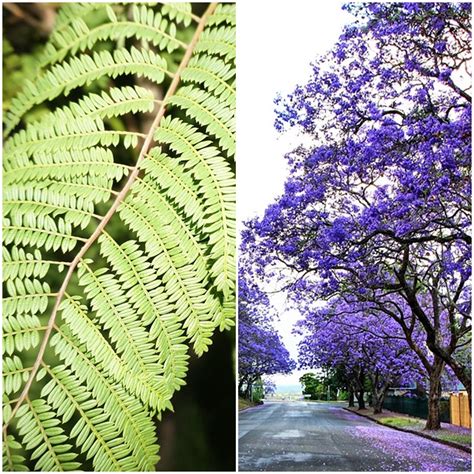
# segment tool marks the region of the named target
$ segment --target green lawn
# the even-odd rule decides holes
[[[447,432],[440,432],[435,435],[440,439],[455,442],[463,444],[471,444],[471,436],[468,434],[453,433]]]
[[[396,427],[414,429],[418,432],[423,426],[425,421],[402,417],[388,417],[379,419],[380,422],[386,425]],[[451,441],[466,445],[471,445],[471,438],[470,434],[466,434],[450,432],[449,430],[441,429],[442,430],[431,431],[427,432],[431,435],[441,440]]]
[[[394,417],[392,418],[388,417],[386,418],[382,418],[381,417],[380,422],[389,426],[400,427],[400,428],[409,427],[414,427],[420,425],[420,421],[408,418],[400,417]]]

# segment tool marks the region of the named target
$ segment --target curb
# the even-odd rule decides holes
[[[452,441],[447,440],[443,440],[421,432],[411,430],[393,426],[387,425],[371,417],[364,414],[359,413],[356,411],[351,410],[346,407],[342,407],[344,410],[362,417],[372,421],[382,426],[396,430],[416,435],[451,447],[456,448],[468,453],[472,453],[472,449],[470,447],[462,445]]]

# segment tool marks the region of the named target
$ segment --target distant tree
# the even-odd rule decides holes
[[[309,372],[302,375],[299,380],[302,386],[302,393],[305,395],[310,395],[310,398],[314,400],[327,400],[329,394],[329,399],[336,399],[337,395],[338,389],[346,388],[347,384],[345,379],[342,378],[339,370],[332,368],[326,367],[319,375],[312,372]]]
[[[265,397],[275,394],[276,390],[276,384],[271,380],[267,377],[264,377],[262,381],[263,381],[263,383],[264,393]]]
[[[310,399],[317,399],[320,392],[321,383],[314,372],[304,373],[299,379],[300,384],[301,383],[302,387],[302,391],[303,395],[310,395]]]

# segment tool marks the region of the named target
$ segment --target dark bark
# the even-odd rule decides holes
[[[385,397],[390,385],[390,381],[385,382],[379,387],[380,381],[379,383],[378,377],[372,377],[372,402],[373,414],[377,414],[382,413],[383,404]]]
[[[469,410],[471,414],[471,391],[472,377],[468,372],[468,368],[459,364],[452,356],[448,356],[443,358],[446,363],[446,365],[450,366],[454,373],[458,379],[464,386],[466,390],[468,396],[469,404]]]
[[[360,410],[365,409],[364,390],[358,390],[356,393],[357,400],[358,404],[358,409]]]
[[[380,398],[382,399],[376,399],[378,400],[373,403],[373,415],[382,413],[383,403],[384,398]]]
[[[455,351],[461,335],[457,328],[457,324],[451,324],[450,344],[445,347],[439,333],[439,298],[438,291],[439,277],[435,279],[435,282],[430,292],[432,296],[434,315],[434,321],[427,315],[418,301],[416,288],[410,286],[406,278],[407,265],[409,258],[409,247],[407,246],[404,251],[404,262],[399,270],[394,270],[401,285],[407,301],[414,315],[422,325],[426,333],[426,345],[434,355],[442,360],[445,364],[451,368],[458,379],[464,386],[467,392],[469,399],[469,407],[470,411],[472,377],[468,368],[464,365],[459,363],[452,355]],[[459,293],[464,283],[463,280],[458,292]],[[465,324],[465,317],[462,324]],[[455,295],[456,299],[460,295]],[[455,317],[451,315],[450,319]]]
[[[365,405],[364,396],[365,391],[364,387],[365,377],[364,369],[359,367],[356,371],[356,375],[353,379],[353,383],[355,388],[355,393],[358,403],[358,410],[365,409]]]
[[[382,389],[378,390],[375,390],[373,394],[373,413],[376,414],[382,413],[383,405],[388,388],[390,388],[386,384]]]
[[[348,393],[349,391],[348,406],[350,407],[354,407],[354,391],[352,387],[349,387]]]
[[[252,394],[252,385],[251,383],[247,383],[246,389],[245,392],[245,397],[247,400],[251,400]]]
[[[441,383],[441,375],[445,364],[442,359],[435,355],[433,364],[429,376],[429,382],[430,384],[428,400],[428,416],[425,427],[426,430],[436,430],[441,428],[440,413]]]
[[[247,375],[242,377],[239,381],[239,385],[238,389],[239,395],[248,400],[251,400],[252,394],[252,385],[257,379],[256,377],[252,377],[252,376]]]
[[[430,382],[430,387],[436,388],[438,384],[441,391],[441,385],[440,381],[444,366],[444,360],[435,354],[432,362],[427,356],[425,351],[413,338],[412,330],[402,321],[402,326],[408,343],[410,347],[418,356],[425,370]],[[439,429],[440,425],[440,391],[438,397],[434,396],[432,398],[428,397],[428,417],[425,429]],[[421,388],[417,385],[417,391],[421,393]],[[428,428],[428,426],[432,426],[434,428]],[[411,317],[415,317],[413,313]]]

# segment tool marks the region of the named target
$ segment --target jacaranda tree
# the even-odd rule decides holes
[[[347,296],[339,300],[333,298],[330,306],[316,310],[309,305],[303,312],[304,318],[298,325],[298,332],[305,336],[300,345],[300,364],[304,367],[314,367],[324,365],[337,366],[345,377],[349,389],[358,396],[359,406],[363,405],[362,398],[366,376],[370,376],[365,364],[354,364],[354,360],[361,361],[358,352],[350,349],[369,342],[374,346],[370,351],[364,349],[364,354],[371,357],[367,360],[368,366],[380,363],[377,372],[383,373],[380,367],[384,365],[391,374],[396,375],[398,361],[393,349],[400,348],[402,357],[409,348],[411,362],[406,367],[405,376],[398,380],[412,382],[417,381],[426,386],[428,393],[428,404],[427,429],[440,429],[440,403],[442,391],[454,388],[452,371],[447,370],[443,360],[426,347],[426,334],[421,324],[413,316],[407,304],[400,296],[392,295],[390,300],[384,301],[385,307],[391,305],[393,317],[387,316],[385,311],[380,310],[381,305],[370,301],[360,302],[355,298]],[[446,344],[449,339],[448,322],[442,319],[440,333]],[[350,338],[346,340],[340,338],[339,334],[331,337],[330,330],[338,332],[345,331]],[[464,363],[470,367],[466,352],[458,348],[457,357],[464,358]],[[328,349],[328,345],[335,343],[335,348]],[[380,397],[384,397],[384,390],[379,390]],[[391,378],[384,374],[381,380]],[[395,355],[394,363],[388,362]],[[377,400],[378,396],[372,396],[372,400]],[[390,379],[389,385],[395,381]]]
[[[252,384],[261,379],[262,377],[279,373],[283,374],[290,373],[295,367],[295,363],[291,358],[278,333],[272,326],[276,314],[270,303],[267,295],[256,286],[241,267],[239,271],[239,371],[239,392],[250,398]]]
[[[386,393],[390,386],[401,386],[423,381],[425,377],[429,378],[431,388],[440,388],[441,374],[444,364],[441,364],[441,370],[432,380],[432,373],[425,370],[419,358],[407,342],[399,325],[388,316],[370,312],[367,308],[361,305],[348,304],[343,301],[337,301],[330,306],[307,312],[298,324],[299,332],[304,336],[299,345],[300,364],[303,368],[310,367],[327,367],[338,370],[344,374],[349,390],[356,394],[359,402],[359,408],[363,407],[363,394],[368,380],[370,388],[374,413],[380,413]],[[439,395],[433,416],[439,421]],[[425,356],[428,360],[432,358],[425,352]],[[432,420],[429,416],[428,423]]]
[[[286,266],[285,278],[291,277],[287,288],[299,302],[306,298],[327,300],[348,295],[360,302],[369,302],[400,325],[404,333],[411,328],[404,323],[411,319],[423,328],[426,345],[432,353],[450,367],[471,395],[471,368],[459,356],[470,343],[470,308],[471,238],[469,234],[471,201],[471,119],[470,70],[471,4],[431,3],[370,3],[346,6],[357,18],[354,24],[346,28],[333,50],[315,62],[311,79],[288,97],[278,99],[276,127],[283,131],[293,127],[311,139],[312,146],[300,146],[287,155],[290,171],[283,196],[268,208],[263,218],[250,221],[244,236],[244,244],[264,271],[273,270],[276,263]],[[400,308],[398,297],[407,305]]]

